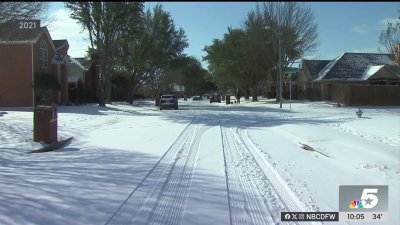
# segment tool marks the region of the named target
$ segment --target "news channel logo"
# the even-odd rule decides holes
[[[339,211],[342,212],[387,212],[388,208],[388,185],[339,185]]]

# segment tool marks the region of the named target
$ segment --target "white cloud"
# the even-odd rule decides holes
[[[51,15],[54,19],[49,27],[48,25],[49,32],[53,40],[62,39],[67,39],[69,46],[68,54],[74,57],[82,57],[86,55],[87,48],[90,44],[86,37],[87,35],[82,32],[82,28],[80,24],[79,24],[74,20],[69,17],[69,11],[66,9],[58,9]]]
[[[350,30],[355,33],[360,34],[364,34],[368,33],[368,26],[364,24],[362,25],[358,25],[351,28]]]

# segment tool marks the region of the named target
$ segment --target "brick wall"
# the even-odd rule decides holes
[[[34,98],[32,76],[32,48],[31,44],[13,44],[8,45],[2,44],[0,47],[0,107],[32,107],[34,103]],[[52,74],[58,77],[58,72],[57,65],[52,65],[51,61],[54,55],[54,51],[51,45],[50,41],[45,33],[43,33],[39,40],[33,46],[33,63],[34,67],[33,74]],[[48,47],[48,68],[40,68],[40,40],[46,40]],[[55,103],[59,103],[58,98],[58,92],[51,93],[51,101]]]
[[[0,106],[6,106],[11,107],[22,106],[26,107],[33,106],[32,69],[31,44],[21,44],[17,45],[0,45]]]

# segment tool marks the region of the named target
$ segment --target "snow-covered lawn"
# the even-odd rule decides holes
[[[327,212],[339,210],[339,185],[389,185],[389,220],[386,224],[399,224],[400,185],[400,107],[362,107],[364,114],[360,119],[355,115],[356,107],[339,107],[327,102],[297,102],[283,105],[283,109],[264,100],[230,105],[189,100],[179,102],[180,110],[158,110],[151,101],[140,101],[133,104],[117,103],[104,108],[94,105],[80,106],[64,106],[58,108],[58,139],[74,138],[69,146],[53,152],[29,154],[29,151],[40,148],[41,144],[33,142],[33,111],[28,108],[0,108],[0,225],[28,225],[145,224],[186,225],[221,224],[279,224],[281,211],[316,211]],[[303,150],[302,143],[310,146],[317,151]]]

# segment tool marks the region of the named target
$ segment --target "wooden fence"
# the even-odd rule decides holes
[[[349,84],[333,82],[314,82],[312,86],[311,96],[311,100],[324,100],[337,102],[346,105],[351,106],[370,105],[383,106],[396,105],[400,106],[400,85],[374,85],[358,83],[354,82]]]

